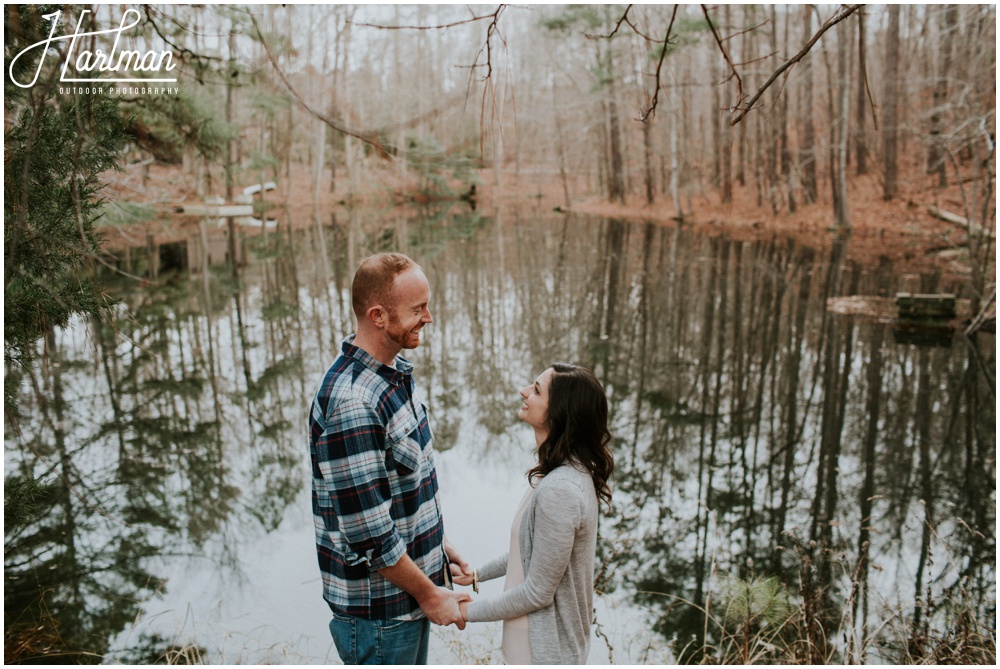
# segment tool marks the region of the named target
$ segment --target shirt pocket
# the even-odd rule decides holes
[[[387,435],[389,439],[389,450],[398,473],[402,476],[409,476],[419,470],[422,457],[417,419],[409,408],[403,408],[394,415],[387,428]]]

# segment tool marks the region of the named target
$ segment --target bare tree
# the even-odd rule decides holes
[[[865,12],[863,8],[857,12],[858,20],[858,47],[857,88],[855,110],[855,170],[858,175],[867,174],[867,157],[868,151],[865,124],[867,116],[866,101],[866,94],[867,78],[865,52],[866,41],[865,22]]]
[[[883,200],[892,200],[898,191],[898,93],[899,85],[898,76],[900,41],[900,9],[898,5],[889,5],[886,50],[886,66],[884,104],[883,139],[883,173],[884,179]]]
[[[806,204],[814,203],[817,198],[817,186],[815,144],[815,128],[813,118],[813,76],[811,59],[805,58],[802,62],[803,89],[801,94],[798,115],[799,120],[802,125],[802,137],[799,152],[799,162],[802,175],[801,179],[803,191],[803,199]],[[802,7],[803,29],[803,36],[811,33],[812,7],[807,5]]]
[[[835,172],[832,176],[835,226],[844,230],[850,227],[850,220],[847,193],[848,134],[850,101],[849,88],[850,67],[848,61],[849,42],[846,26],[841,26],[838,32],[837,61],[837,105],[835,118],[836,134]]]
[[[946,5],[943,15],[943,24],[941,28],[941,39],[943,43],[940,50],[940,56],[933,97],[933,107],[930,121],[929,142],[927,161],[927,173],[936,175],[938,188],[947,187],[947,172],[945,158],[944,120],[948,104],[948,82],[951,74],[953,43],[957,23],[958,5]]]

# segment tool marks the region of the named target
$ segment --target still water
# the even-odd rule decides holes
[[[809,600],[836,651],[869,661],[891,658],[891,633],[900,624],[943,625],[957,601],[988,627],[995,621],[995,344],[992,334],[906,333],[876,319],[832,314],[827,300],[844,295],[892,296],[898,289],[963,292],[960,282],[933,275],[904,277],[888,263],[866,268],[844,259],[846,239],[816,250],[781,239],[746,242],[669,227],[546,214],[442,212],[434,215],[388,218],[357,213],[241,236],[239,278],[225,261],[225,240],[208,228],[185,242],[121,253],[114,262],[138,279],[110,274],[103,279],[120,302],[114,324],[80,322],[47,338],[42,359],[24,385],[20,434],[5,433],[5,476],[24,473],[63,483],[39,522],[5,540],[5,610],[33,601],[57,619],[66,644],[106,662],[148,662],[168,651],[213,663],[335,663],[313,545],[305,414],[315,385],[352,329],[348,290],[356,263],[374,251],[401,250],[423,265],[431,285],[433,321],[420,348],[409,353],[434,427],[447,535],[471,563],[480,564],[506,549],[510,523],[532,464],[533,436],[516,418],[519,388],[556,360],[594,368],[611,398],[616,462],[614,507],[601,520],[597,620],[590,662],[675,662],[691,638],[716,641],[719,616],[734,578],[778,576],[794,605]],[[435,631],[432,663],[499,662],[499,623]]]

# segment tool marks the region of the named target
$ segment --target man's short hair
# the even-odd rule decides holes
[[[398,275],[414,267],[420,267],[411,259],[402,253],[381,253],[369,257],[362,262],[355,274],[352,285],[352,308],[360,323],[367,311],[372,305],[381,304],[387,308],[391,307],[391,294],[394,281]]]

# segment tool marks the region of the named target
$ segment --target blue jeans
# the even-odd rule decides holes
[[[383,620],[370,620],[334,613],[329,626],[335,645],[344,664],[427,665],[430,622],[426,619],[411,621]]]

